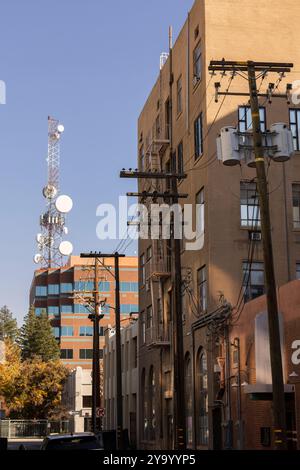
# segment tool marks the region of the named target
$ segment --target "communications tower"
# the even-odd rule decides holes
[[[73,249],[72,243],[68,241],[63,241],[63,236],[69,233],[65,223],[66,214],[72,209],[73,203],[71,198],[66,195],[59,195],[60,190],[59,185],[60,149],[60,140],[65,127],[57,120],[48,115],[48,152],[47,159],[48,177],[46,186],[43,189],[43,195],[46,200],[46,210],[40,217],[40,233],[37,234],[36,239],[38,246],[38,252],[34,257],[34,262],[41,265],[42,268],[48,268],[61,267],[64,263],[64,256],[68,256],[72,253]]]

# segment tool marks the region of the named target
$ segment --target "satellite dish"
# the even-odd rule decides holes
[[[68,232],[68,227],[64,226],[63,228],[63,232],[67,235],[69,231]]]
[[[43,188],[43,193],[44,197],[48,199],[52,199],[56,197],[57,193],[57,189],[52,185],[48,184],[47,186]]]
[[[73,250],[73,246],[71,242],[67,241],[64,241],[60,243],[59,247],[59,251],[61,255],[67,256],[71,255],[71,254]]]
[[[58,134],[59,132],[60,134],[64,132],[64,126],[61,124],[60,123],[57,127]]]
[[[73,206],[73,202],[71,198],[69,196],[65,195],[61,195],[56,199],[55,203],[56,209],[61,213],[66,213],[70,212]]]
[[[35,254],[33,259],[35,264],[37,264],[41,261],[42,257],[41,254]]]

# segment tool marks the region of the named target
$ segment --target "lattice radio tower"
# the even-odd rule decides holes
[[[65,216],[72,208],[73,203],[71,197],[64,195],[59,195],[60,142],[61,136],[64,131],[64,126],[57,120],[48,115],[48,153],[47,157],[48,177],[47,183],[43,190],[43,195],[46,200],[46,210],[40,217],[40,223],[41,231],[37,235],[38,252],[34,257],[34,262],[41,265],[42,268],[52,268],[64,266],[64,256],[69,256],[74,249],[70,241],[63,241],[63,236],[69,232],[65,224]]]

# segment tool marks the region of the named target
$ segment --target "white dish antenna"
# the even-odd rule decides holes
[[[59,134],[63,133],[64,131],[64,126],[61,124],[60,123],[57,127],[57,130]]]
[[[68,256],[73,252],[73,246],[71,242],[67,241],[64,241],[60,243],[59,247],[59,251],[61,255]]]
[[[57,188],[56,190],[55,186],[48,184],[47,186],[43,188],[43,193],[44,197],[48,199],[52,199],[56,197],[57,193]]]
[[[65,195],[61,195],[56,199],[55,204],[56,208],[59,212],[64,214],[70,212],[73,206],[73,202],[71,198],[69,196]]]
[[[38,233],[36,236],[36,241],[39,243],[41,243],[41,241],[43,237],[41,233]]]
[[[40,262],[42,258],[41,254],[35,254],[33,259],[35,264],[41,263]]]

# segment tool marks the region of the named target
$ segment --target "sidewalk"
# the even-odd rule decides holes
[[[32,438],[33,439],[27,438],[22,438],[18,439],[9,439],[8,442],[8,450],[18,450],[21,444],[22,446],[22,444],[29,450],[39,450],[40,447],[43,440],[44,439]]]

